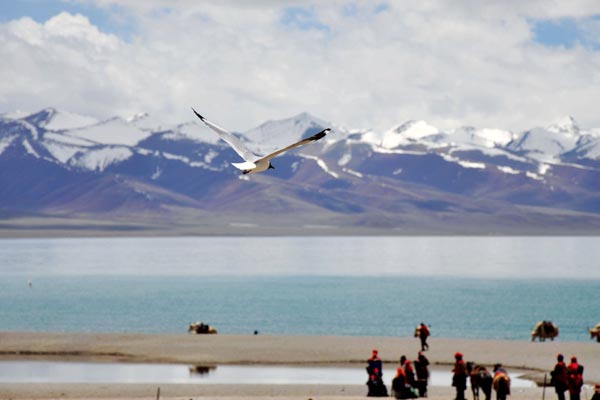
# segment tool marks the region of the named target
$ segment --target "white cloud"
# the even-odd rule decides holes
[[[282,6],[280,1],[238,1],[214,2],[150,0],[142,2],[97,0],[96,5],[128,10],[136,22],[136,32],[128,41],[102,32],[84,16],[62,13],[42,24],[27,18],[0,24],[0,73],[0,110],[34,109],[51,106],[101,117],[148,111],[169,123],[192,119],[191,104],[218,123],[230,129],[247,130],[266,120],[286,117],[305,111],[346,126],[375,128],[382,131],[409,119],[422,119],[444,130],[464,124],[518,130],[546,124],[561,115],[572,114],[583,127],[600,126],[600,117],[595,108],[600,80],[600,53],[584,48],[547,48],[535,42],[529,22],[533,18],[584,17],[600,13],[598,1],[567,2],[528,1],[392,2],[381,8],[382,2],[360,2],[352,8],[346,1],[325,2],[295,1]],[[316,24],[306,21],[306,14],[295,20],[284,18],[286,6],[305,7]]]

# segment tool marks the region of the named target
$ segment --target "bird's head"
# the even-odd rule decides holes
[[[268,170],[269,169],[275,169],[273,165],[269,162]]]

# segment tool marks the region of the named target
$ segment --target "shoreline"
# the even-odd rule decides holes
[[[233,365],[344,366],[364,366],[373,348],[377,348],[390,381],[401,354],[413,360],[420,349],[419,340],[412,337],[291,336],[277,335],[231,335],[76,333],[0,332],[0,361],[31,360],[138,363],[170,363],[207,366]],[[108,383],[104,384],[64,383],[38,383],[32,384],[0,383],[0,398],[25,399],[44,399],[65,398],[78,399],[117,398],[121,399],[140,398],[156,398],[156,387],[163,387],[162,398],[260,398],[264,397],[297,399],[318,396],[322,398],[365,398],[367,388],[362,381],[356,385],[240,384],[168,384]],[[523,371],[528,380],[540,381],[554,367],[556,354],[560,352],[567,358],[574,354],[585,367],[584,380],[587,386],[600,382],[600,347],[597,343],[569,342],[537,342],[506,340],[450,339],[433,337],[429,339],[430,350],[425,353],[431,364],[430,369],[443,370],[452,369],[454,352],[461,351],[465,356],[465,361],[473,361],[490,367],[499,362],[507,369]],[[532,399],[541,397],[543,387],[523,388],[515,388],[512,398]],[[430,397],[442,399],[453,395],[454,389],[448,383],[448,387],[431,387]],[[553,388],[546,388],[546,396],[555,397]]]
[[[377,348],[384,364],[396,364],[403,353],[410,359],[414,359],[420,349],[419,340],[412,337],[394,337],[356,336],[219,334],[214,335],[121,333],[76,333],[0,331],[0,360],[17,359],[40,359],[151,363],[204,363],[208,365],[248,364],[331,365],[365,364],[373,348]],[[585,375],[590,376],[592,369],[600,369],[600,345],[595,342],[577,342],[559,341],[533,342],[524,340],[440,338],[431,336],[429,340],[431,348],[425,353],[433,366],[453,366],[453,352],[460,351],[464,353],[465,359],[489,366],[499,362],[508,368],[538,371],[550,371],[555,363],[555,357],[560,351],[566,358],[576,354],[583,365],[588,365]],[[600,370],[592,375],[600,384]]]
[[[577,229],[555,230],[551,232],[545,229],[481,231],[476,230],[458,231],[445,231],[420,229],[390,229],[384,228],[342,227],[323,229],[315,228],[311,231],[305,227],[301,229],[291,229],[284,231],[272,229],[265,229],[257,234],[240,229],[184,230],[175,229],[171,231],[164,228],[123,229],[106,229],[86,228],[78,229],[50,228],[9,227],[0,219],[0,240],[39,239],[86,239],[131,238],[135,239],[148,238],[193,238],[222,237],[245,238],[300,237],[488,237],[492,238],[497,237],[591,237],[595,238],[600,237],[600,230]]]

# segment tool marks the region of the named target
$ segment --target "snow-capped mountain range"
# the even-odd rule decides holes
[[[333,130],[325,139],[273,160],[276,170],[254,176],[242,176],[229,163],[240,161],[238,156],[209,129],[193,119],[174,125],[167,125],[147,114],[101,120],[48,108],[38,112],[0,114],[0,210],[10,215],[15,212],[34,212],[46,215],[73,215],[153,210],[163,214],[182,209],[263,215],[279,211],[318,215],[317,221],[347,226],[418,227],[417,216],[424,216],[422,225],[438,231],[440,215],[450,215],[460,220],[489,221],[490,226],[505,226],[490,215],[512,216],[514,228],[520,226],[519,218],[547,221],[563,220],[567,216],[578,223],[600,219],[600,129],[582,130],[572,117],[565,117],[545,127],[536,127],[523,132],[512,132],[499,129],[464,127],[450,131],[443,131],[425,121],[409,121],[382,132],[345,128],[305,113],[283,120],[266,122],[260,126],[238,134],[256,154],[265,154],[328,127]],[[257,191],[263,193],[251,207],[240,209],[244,196]]]

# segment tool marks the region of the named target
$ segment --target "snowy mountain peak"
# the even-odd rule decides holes
[[[306,120],[310,120],[314,118],[312,115],[307,112],[303,112],[291,118],[295,119],[299,121]]]
[[[59,111],[54,108],[50,107],[29,115],[23,118],[22,119],[32,124],[43,128],[47,130],[59,131],[93,125],[99,122],[95,118],[68,112]]]
[[[105,145],[115,145],[134,146],[142,140],[151,135],[151,133],[136,126],[119,117],[115,117],[97,124],[70,130],[69,135],[71,136]]]
[[[410,120],[400,125],[393,130],[393,132],[400,134],[409,139],[417,140],[421,138],[439,133],[439,130],[435,127],[422,120]]]
[[[10,112],[0,113],[0,118],[12,120],[21,119],[31,115],[31,112],[20,110]]]
[[[499,146],[503,147],[507,145],[513,140],[517,138],[516,134],[510,131],[506,131],[501,129],[489,128],[484,128],[477,133],[488,142],[488,147]]]
[[[351,130],[336,126],[307,112],[303,112],[285,119],[268,121],[238,136],[257,154],[266,154],[300,140],[325,128],[331,128],[336,132],[320,143],[327,145],[348,139],[350,143],[362,142],[370,145],[375,152],[389,152],[424,151],[453,153],[475,151],[488,155],[507,154],[544,163],[559,163],[570,157],[576,159],[600,159],[600,129],[581,131],[573,117],[567,116],[559,119],[546,128],[534,128],[517,135],[510,131],[466,126],[448,131],[442,131],[423,120],[410,120],[398,125],[387,131]],[[191,141],[204,144],[227,146],[213,132],[198,121],[175,125],[166,125],[153,116],[145,112],[136,114],[128,118],[114,117],[100,122],[93,118],[59,110],[49,107],[33,113],[10,113],[0,114],[0,122],[6,127],[0,138],[0,153],[4,153],[19,137],[28,139],[27,143],[43,157],[51,157],[61,163],[102,169],[109,165],[108,161],[97,162],[93,160],[123,160],[130,153],[123,151],[125,147],[135,148],[143,141],[152,138],[152,143],[169,142],[169,146],[180,146],[182,141]],[[111,146],[110,151],[98,152],[98,146]],[[94,148],[94,157],[83,157]],[[302,154],[307,154],[320,147],[312,147],[310,151],[305,149]],[[226,127],[227,121],[219,121]]]
[[[52,119],[57,112],[57,110],[49,107],[50,108],[45,108],[41,110],[31,114],[23,118],[21,118],[28,122],[38,126],[45,127]]]
[[[136,127],[141,130],[151,132],[155,132],[171,130],[175,128],[174,126],[167,125],[155,117],[145,112],[139,113],[125,119],[126,122]]]
[[[559,119],[547,128],[549,132],[559,133],[568,136],[580,136],[580,129],[574,118],[571,116],[566,116]]]
[[[313,134],[331,125],[323,120],[308,113],[304,112],[290,118],[275,121],[270,120],[251,130],[244,132],[244,136],[250,140],[249,146],[258,153],[265,154],[279,148],[282,148],[303,138],[310,134]]]
[[[403,144],[406,144],[417,141],[425,137],[438,134],[439,130],[435,127],[422,120],[410,120],[384,133],[381,139],[381,146],[384,148],[391,149]]]
[[[580,130],[573,117],[564,117],[559,120],[547,128],[534,128],[523,133],[521,137],[508,145],[509,149],[524,153],[529,157],[540,162],[549,163],[559,162],[561,155],[574,149],[581,137]]]
[[[453,143],[473,144],[474,145],[488,148],[503,147],[512,141],[516,136],[512,132],[499,129],[487,128],[479,129],[472,127],[461,127],[453,131],[448,135],[448,139]]]

